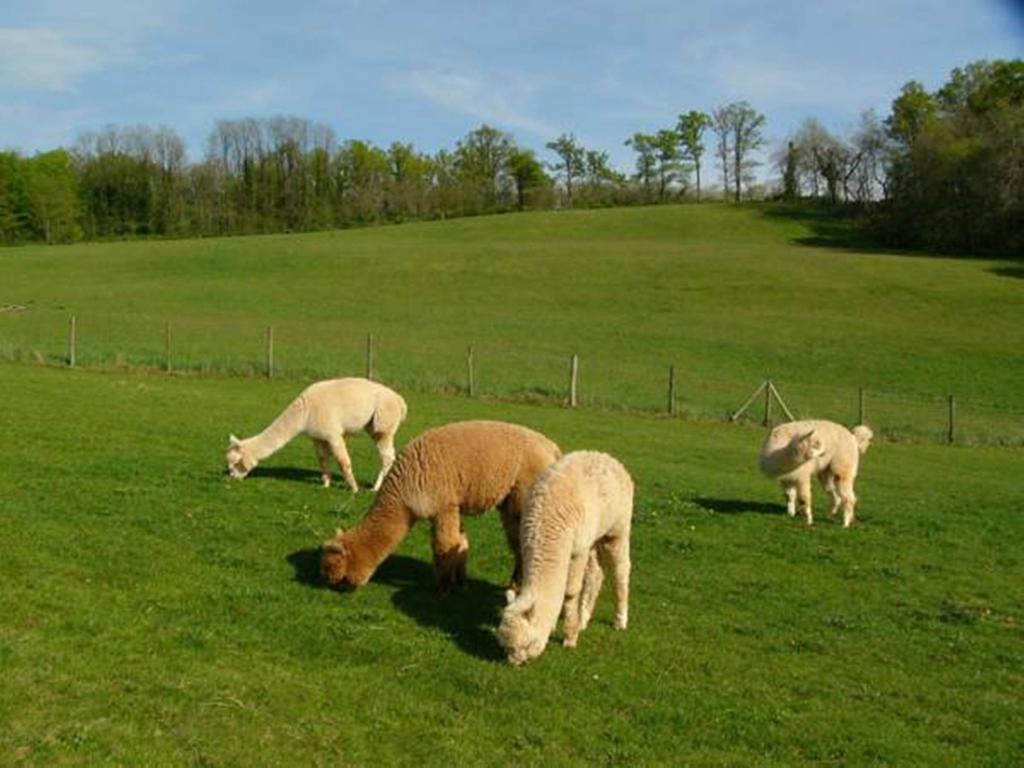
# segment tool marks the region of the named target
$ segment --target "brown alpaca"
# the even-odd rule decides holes
[[[517,560],[511,583],[518,584],[521,567],[519,548],[519,522],[529,491],[536,478],[562,455],[557,445],[543,435],[521,426],[495,421],[465,421],[438,427],[419,435],[402,450],[385,479],[371,509],[355,528],[339,532],[325,546],[321,564],[322,575],[331,585],[363,586],[386,557],[394,551],[417,520],[431,520],[435,571],[439,587],[445,591],[464,581],[469,542],[462,529],[461,514],[477,514],[495,506],[499,509],[507,541]]]

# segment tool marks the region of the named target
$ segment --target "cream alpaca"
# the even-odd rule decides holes
[[[498,506],[509,545],[516,557],[513,585],[519,578],[519,520],[529,490],[536,478],[562,455],[557,445],[541,434],[521,426],[495,421],[468,421],[441,426],[419,435],[402,450],[381,488],[371,509],[355,528],[339,532],[325,546],[321,566],[322,575],[331,584],[347,583],[359,587],[368,581],[378,566],[399,544],[417,520],[431,520],[435,568],[439,586],[445,590],[464,580],[469,544],[463,532],[460,514],[475,514]]]
[[[610,571],[615,585],[615,629],[625,629],[628,617],[628,594],[630,567],[630,535],[634,485],[627,471],[617,460],[601,452],[583,451],[570,453],[547,470],[538,480],[529,498],[521,526],[523,574],[522,589],[506,608],[497,635],[511,663],[518,665],[542,654],[562,609],[565,647],[575,647],[579,633],[588,625],[603,579],[602,567]]]
[[[226,461],[231,477],[243,479],[258,463],[278,450],[300,433],[308,435],[313,441],[320,464],[323,484],[329,487],[331,479],[329,464],[332,454],[339,465],[347,483],[354,493],[358,488],[343,435],[365,430],[376,442],[382,465],[372,489],[377,490],[395,459],[394,437],[407,413],[407,405],[402,397],[384,385],[363,378],[342,378],[314,383],[307,388],[260,434],[243,440],[230,435]]]
[[[860,455],[867,451],[874,433],[866,426],[855,426],[852,431],[836,423],[823,420],[807,420],[787,423],[775,427],[767,437],[762,447],[759,459],[760,469],[767,475],[779,480],[787,499],[787,511],[790,516],[796,515],[798,498],[809,526],[813,523],[811,488],[811,479],[816,476],[832,498],[831,516],[841,507],[843,512],[843,526],[848,527],[853,522],[856,499],[854,484],[857,474]]]

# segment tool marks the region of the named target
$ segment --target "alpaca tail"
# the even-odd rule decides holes
[[[851,430],[857,442],[859,452],[862,454],[866,453],[873,437],[873,431],[868,427],[864,425],[858,425]]]

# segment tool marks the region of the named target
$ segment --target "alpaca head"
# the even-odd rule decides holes
[[[343,531],[339,528],[333,538],[324,544],[321,561],[321,575],[330,586],[341,586],[343,583],[353,587],[362,586],[368,581],[368,577],[357,577],[353,572],[351,552],[346,544]]]
[[[820,438],[815,437],[813,429],[803,435],[795,437],[790,445],[790,449],[795,460],[799,463],[803,463],[822,456],[824,452],[824,447]]]
[[[497,634],[498,642],[506,652],[508,660],[512,665],[519,666],[542,654],[547,644],[547,636],[542,634],[534,622],[534,598],[521,594],[506,607]]]
[[[257,466],[258,461],[247,448],[244,443],[232,434],[229,438],[229,446],[225,456],[228,472],[232,478],[242,479]]]
[[[851,430],[857,442],[859,452],[863,454],[866,452],[873,438],[873,432],[867,425],[858,425]]]

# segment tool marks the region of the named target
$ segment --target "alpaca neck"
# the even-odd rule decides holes
[[[306,407],[302,397],[295,399],[264,431],[242,442],[256,460],[260,461],[279,450],[305,428]]]
[[[350,558],[349,573],[354,583],[363,583],[370,578],[379,565],[396,549],[412,527],[414,521],[406,507],[395,497],[378,495],[372,508],[358,525],[344,534],[346,547]]]
[[[796,469],[804,463],[790,445],[784,445],[763,456],[761,462],[762,471],[771,476],[777,476],[789,473]]]

